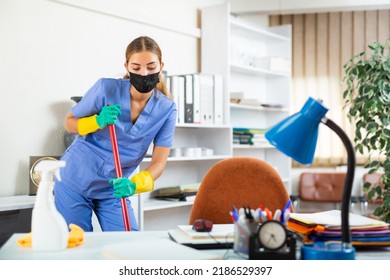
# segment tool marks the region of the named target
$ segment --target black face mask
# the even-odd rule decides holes
[[[136,74],[129,72],[130,80],[130,82],[136,89],[138,91],[141,93],[147,93],[154,89],[157,84],[159,81],[159,72],[152,74],[144,76]]]

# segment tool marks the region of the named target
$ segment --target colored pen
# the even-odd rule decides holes
[[[237,219],[233,212],[231,211],[229,212],[231,217],[234,223],[235,222],[237,221]]]
[[[288,221],[290,217],[290,210],[288,209],[284,212],[283,217],[283,222],[285,225]]]
[[[285,211],[290,208],[291,202],[291,200],[289,199],[283,209],[283,211]]]
[[[264,209],[266,213],[267,220],[272,220],[272,215],[271,211],[267,208]]]
[[[264,212],[259,209],[261,208],[257,208],[257,211],[259,214],[258,213],[259,217],[259,223],[261,223],[263,218],[262,215],[263,213],[261,212]]]
[[[266,211],[260,211],[262,212],[261,216],[262,214],[262,221],[265,222],[268,220],[267,217]]]
[[[281,215],[281,220],[280,220],[282,224],[284,224],[288,221],[284,218],[286,218],[286,215],[285,215],[287,211],[290,211],[291,200],[289,199],[283,209]]]
[[[281,221],[281,219],[282,211],[280,209],[276,209],[278,210],[275,210],[273,218],[273,220],[277,221]]]
[[[231,213],[233,217],[233,220],[236,221],[238,220],[238,213],[237,208],[233,207]]]

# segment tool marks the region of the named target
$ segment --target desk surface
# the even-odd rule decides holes
[[[187,259],[244,259],[236,254],[232,249],[197,250],[181,245],[179,246],[176,242],[171,241],[167,231],[144,231],[134,232],[89,232],[85,233],[85,242],[80,246],[75,248],[71,248],[58,252],[40,252],[34,251],[30,248],[22,248],[17,245],[17,240],[26,234],[14,234],[0,249],[0,259],[5,259],[12,260],[21,259],[25,260],[32,259],[64,259],[76,260],[83,259],[91,260],[114,259],[126,259],[128,256],[117,250],[119,246],[124,251],[133,252],[129,258],[134,258],[139,250],[137,247],[142,246],[143,256],[143,260],[146,256],[151,259],[182,259],[181,254],[185,254]],[[357,250],[356,258],[362,260],[390,260],[390,247],[377,250]],[[172,250],[167,250],[158,254],[154,253],[159,249],[162,250],[164,246],[172,246]]]
[[[141,259],[221,259],[226,251],[220,250],[197,250],[177,243],[171,240],[167,231],[133,231],[131,232],[85,232],[85,243],[75,248],[67,248],[66,250],[53,252],[43,252],[35,251],[30,248],[21,247],[17,244],[17,240],[25,235],[19,233],[12,236],[0,249],[0,259],[6,259],[10,260],[21,259],[38,259],[42,260],[49,259],[55,259],[64,260],[69,259],[74,260],[85,259],[89,260],[116,259],[136,259],[139,255]]]
[[[13,210],[24,209],[33,208],[35,202],[36,196],[20,195],[22,196],[16,196],[0,197],[0,211],[8,211]]]

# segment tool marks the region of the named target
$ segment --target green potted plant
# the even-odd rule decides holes
[[[390,49],[390,40],[384,44],[376,43],[369,45],[369,52],[362,52],[351,58],[344,66],[345,75],[342,81],[346,84],[346,89],[343,94],[345,105],[348,109],[348,117],[350,121],[355,127],[355,136],[354,141],[356,151],[362,154],[367,153],[369,156],[364,168],[368,168],[368,173],[383,172],[382,178],[384,189],[378,185],[369,189],[370,183],[364,185],[365,190],[368,190],[368,199],[376,196],[384,202],[375,210],[373,214],[385,222],[390,222],[390,57],[389,53]]]

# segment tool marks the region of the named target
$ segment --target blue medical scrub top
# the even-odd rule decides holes
[[[152,141],[155,146],[170,147],[172,146],[176,120],[176,104],[162,93],[155,89],[145,107],[134,125],[131,120],[130,95],[130,80],[120,79],[101,78],[94,84],[82,98],[79,103],[72,108],[73,115],[78,118],[99,114],[103,107],[108,105],[120,104],[121,113],[115,125],[119,154],[123,176],[129,177],[143,159]],[[116,178],[116,174],[109,129],[106,127],[84,137],[78,136],[65,152],[61,159],[66,161],[66,167],[61,169],[62,184],[90,198],[101,199],[112,197],[113,187],[107,182],[112,178]]]

